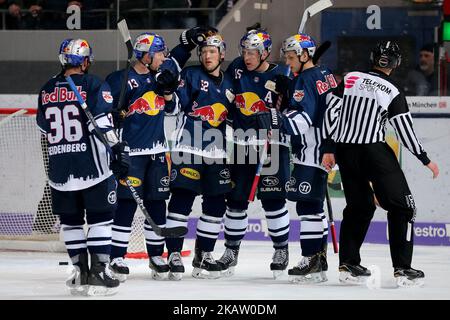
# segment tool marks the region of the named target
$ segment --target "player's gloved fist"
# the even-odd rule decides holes
[[[180,43],[184,45],[189,51],[193,50],[195,47],[199,45],[205,40],[208,35],[211,35],[217,33],[218,31],[216,28],[208,26],[198,26],[187,30],[183,31],[181,35],[180,36]]]
[[[168,69],[164,69],[166,70],[161,71],[156,77],[157,86],[156,93],[162,95],[169,95],[176,91],[178,87],[179,83],[179,75],[175,74],[175,73]]]
[[[111,164],[111,169],[116,176],[120,179],[124,178],[127,176],[129,168],[131,163],[129,153],[130,149],[126,141],[121,141],[123,142],[119,142],[113,146],[111,148],[113,152],[113,158]]]
[[[281,129],[282,127],[282,117],[281,113],[274,108],[270,108],[268,112],[258,112],[256,115],[258,129],[268,130],[277,129]]]
[[[275,90],[278,94],[282,94],[283,96],[287,96],[288,94],[289,87],[291,80],[287,76],[280,74],[278,74],[273,81],[276,83]]]

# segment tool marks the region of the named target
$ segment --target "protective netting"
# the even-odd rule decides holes
[[[46,169],[48,165],[48,157],[46,152],[43,153],[41,144],[45,143],[36,124],[35,110],[19,109],[0,109],[0,229],[0,248],[5,249],[38,250],[65,251],[64,246],[59,240],[59,218],[52,213],[50,188],[48,184]],[[146,252],[143,232],[144,218],[143,214],[138,211],[133,222],[128,253]]]

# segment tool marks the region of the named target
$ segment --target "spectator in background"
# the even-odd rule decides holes
[[[8,14],[6,24],[7,29],[41,29],[42,19],[43,0],[8,0]]]
[[[437,72],[435,72],[434,45],[432,44],[426,44],[420,49],[419,54],[419,63],[416,68],[410,71],[407,76],[404,87],[405,93],[408,96],[435,96],[439,95],[438,86],[438,79]]]

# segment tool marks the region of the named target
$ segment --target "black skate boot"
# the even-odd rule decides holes
[[[302,258],[298,265],[293,268],[288,270],[289,281],[293,283],[302,283],[300,284],[309,283],[319,283],[324,281],[321,274],[322,270],[321,257],[321,252],[314,255]]]
[[[221,267],[217,263],[213,257],[211,252],[207,252],[203,251],[196,247],[195,250],[195,255],[192,264],[194,268],[191,275],[195,278],[208,279],[215,279],[220,278],[221,274]]]
[[[93,296],[101,296],[112,295],[116,293],[120,282],[119,280],[114,278],[112,273],[108,265],[109,258],[107,255],[91,254],[91,266],[88,281],[89,286],[88,295]]]
[[[182,279],[183,274],[185,271],[185,269],[182,261],[182,257],[180,252],[172,252],[169,257],[168,260],[168,264],[169,270],[168,279],[177,281]]]
[[[277,278],[284,273],[282,272],[287,268],[289,261],[289,257],[288,246],[283,247],[275,249],[275,251],[272,258],[272,263],[270,264],[270,268],[273,273],[273,276],[275,280]]]
[[[236,266],[238,262],[239,246],[235,247],[226,247],[225,251],[220,259],[219,259],[215,262],[220,266],[221,270],[222,276],[228,277],[234,275],[234,271]]]
[[[344,263],[339,266],[339,273],[340,271],[339,280],[342,283],[349,284],[353,284],[357,285],[366,284],[368,279],[371,275],[370,270],[360,265],[352,265]]]
[[[151,270],[152,270],[151,275],[154,280],[164,280],[166,277],[170,269],[169,266],[164,260],[161,256],[154,256],[149,258],[149,266]]]
[[[109,266],[115,278],[122,282],[126,281],[127,278],[129,274],[129,269],[124,260],[124,258],[120,257],[115,257],[111,262]]]
[[[407,268],[395,268],[394,272],[394,276],[399,287],[420,287],[424,286],[424,278],[425,276],[423,271],[411,268],[405,269]]]
[[[88,260],[88,252],[84,252],[76,256],[72,257],[73,264],[73,268],[72,273],[66,281],[66,284],[70,291],[71,295],[86,295],[88,290],[89,265]]]

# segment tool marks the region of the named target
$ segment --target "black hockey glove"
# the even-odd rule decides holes
[[[286,96],[288,95],[289,88],[291,81],[291,79],[284,75],[280,74],[279,74],[274,78],[273,82],[274,81],[276,85],[275,87],[275,91],[279,94]]]
[[[111,169],[116,176],[120,179],[126,178],[131,163],[129,153],[130,149],[126,140],[118,143],[111,147],[113,153],[113,157],[111,163]]]
[[[269,112],[258,112],[256,115],[258,129],[267,130],[278,129],[278,130],[282,128],[282,116],[280,112],[273,108],[271,108]]]
[[[204,27],[205,26],[197,26],[199,27],[194,27],[190,29],[188,29],[182,32],[180,36],[180,43],[185,46],[185,48],[189,51],[193,50],[196,46],[200,45],[205,40],[208,35],[211,35],[217,33],[218,31],[216,28],[208,26]]]
[[[179,76],[175,74],[171,71],[167,69],[166,69],[157,75],[156,80],[157,84],[156,93],[160,95],[169,95],[176,91],[178,87],[179,83]]]

